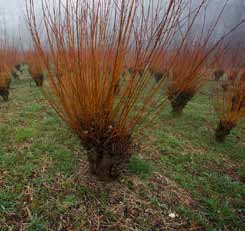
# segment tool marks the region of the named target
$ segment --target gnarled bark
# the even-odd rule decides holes
[[[39,75],[35,75],[33,78],[37,86],[40,87],[43,85],[44,78],[43,74],[37,74]]]
[[[127,164],[130,158],[131,154],[131,140],[130,137],[127,141],[122,143],[125,145],[120,144],[120,140],[117,144],[116,140],[112,141],[105,146],[103,141],[100,146],[98,143],[97,146],[94,142],[85,144],[87,151],[87,155],[90,169],[91,173],[95,175],[99,180],[109,181],[114,180],[121,175]]]
[[[92,174],[96,175],[100,180],[109,181],[113,180],[120,176],[123,171],[129,160],[128,155],[113,155],[109,153],[99,153],[95,151],[91,150],[88,153],[88,158],[90,170]]]
[[[220,122],[217,128],[216,127],[215,136],[217,142],[224,142],[226,138],[230,133],[232,129],[237,125],[229,122],[224,121],[220,121]]]
[[[2,97],[4,101],[8,101],[9,91],[9,89],[7,88],[0,88],[0,94]]]
[[[174,115],[178,116],[182,114],[183,110],[189,101],[193,98],[194,94],[187,93],[185,92],[180,92],[182,93],[169,94],[168,99],[170,100],[172,108],[172,111]]]

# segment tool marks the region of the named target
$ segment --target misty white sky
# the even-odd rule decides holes
[[[19,28],[20,24],[23,23],[23,13],[25,10],[25,0],[0,0],[0,20],[3,20],[4,17],[8,29]],[[211,0],[211,2],[215,2],[220,1],[222,2],[224,0]],[[40,0],[35,0],[35,4],[39,3],[42,1]],[[194,2],[198,2],[198,0],[194,0]],[[238,1],[236,0],[230,0],[233,1]]]
[[[24,10],[24,6],[22,2],[24,2],[24,0],[0,0],[0,10],[1,20],[5,19],[6,22],[8,27],[10,26],[10,27],[18,25],[19,20],[21,15]]]
[[[24,0],[0,0],[0,19],[1,25],[5,25],[7,32],[11,37],[18,38],[20,33],[21,33],[21,30],[23,30],[24,19],[23,14],[25,10]]]
[[[19,41],[21,35],[22,40],[29,41],[30,41],[30,36],[28,31],[25,25],[25,21],[24,17],[25,11],[25,0],[0,0],[0,25],[4,25],[6,29],[8,35],[17,42]],[[36,0],[34,1],[38,4],[35,5],[40,5],[41,1],[42,0]]]
[[[25,24],[23,15],[25,11],[25,0],[0,0],[0,23],[4,22],[5,25],[8,33],[12,37],[19,38],[20,33],[23,39],[23,40],[29,38],[28,32],[25,28]],[[214,15],[218,8],[222,6],[223,5],[218,3],[224,3],[224,0],[209,0],[210,5],[208,9],[209,19],[211,22],[212,20],[212,16]],[[36,3],[37,8],[41,8],[41,0],[35,0],[35,5]],[[233,12],[228,7],[225,13],[229,12]],[[244,1],[242,0],[230,0],[231,3],[237,1]],[[201,0],[192,0],[192,2],[196,3],[197,2]],[[226,17],[231,17],[230,15],[226,15]],[[149,0],[144,0],[147,1]],[[186,0],[189,1],[191,0]]]

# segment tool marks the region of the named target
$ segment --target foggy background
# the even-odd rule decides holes
[[[24,16],[25,10],[25,0],[0,0],[0,18],[1,26],[5,24],[5,31],[8,35],[8,39],[13,41],[17,46],[21,44],[20,37],[21,37],[23,43],[26,43],[27,47],[31,41],[30,36],[26,27],[25,22]],[[224,12],[222,19],[219,24],[215,33],[217,37],[225,32],[230,30],[233,26],[239,23],[245,16],[245,0],[230,0],[228,5]],[[220,11],[225,1],[226,0],[208,0],[209,4],[206,10],[207,17],[206,15],[207,24],[212,24],[215,18]],[[234,46],[239,42],[245,49],[245,23],[229,38]],[[204,10],[200,15],[199,19],[195,25],[197,30],[201,27],[203,18]],[[41,0],[35,0],[35,4],[38,11],[41,11]],[[198,0],[186,0],[198,4]]]

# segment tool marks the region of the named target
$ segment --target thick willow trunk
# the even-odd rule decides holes
[[[88,150],[88,158],[90,170],[92,174],[96,175],[97,178],[101,180],[108,181],[114,180],[121,175],[127,164],[129,159],[129,155],[125,154],[126,155],[119,155],[102,152],[98,152],[94,150],[90,150],[89,152]]]
[[[95,175],[98,179],[106,181],[110,181],[114,180],[121,175],[127,165],[132,152],[132,140],[130,135],[126,136],[115,136],[112,140],[108,139],[108,135],[110,137],[112,135],[104,133],[107,135],[102,135],[95,143],[94,140],[88,140],[82,144],[86,147],[87,151],[88,149],[87,154],[88,160],[91,173]]]
[[[174,94],[170,96],[169,95],[169,99],[171,103],[172,109],[172,113],[177,116],[180,116],[183,112],[183,110],[191,99],[193,98],[193,94],[190,94],[188,93],[183,92],[178,94]]]
[[[18,71],[13,70],[11,73],[11,75],[12,75],[14,79],[19,80],[19,76],[17,72]]]
[[[43,74],[39,74],[39,75],[34,76],[34,80],[36,84],[38,87],[42,87],[44,79],[44,78]]]
[[[9,91],[7,88],[0,88],[0,94],[2,97],[4,101],[8,101]]]
[[[231,131],[236,125],[232,123],[221,121],[220,122],[217,128],[216,127],[215,136],[217,142],[225,142],[226,137],[230,134]]]

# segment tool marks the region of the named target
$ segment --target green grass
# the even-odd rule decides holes
[[[128,165],[129,172],[131,172],[133,174],[137,175],[142,178],[146,178],[150,176],[151,175],[153,171],[153,167],[152,164],[147,161],[146,161],[139,157],[135,156],[133,156],[130,161]]]
[[[187,107],[184,115],[180,118],[169,118],[169,115],[163,113],[162,118],[168,118],[168,123],[162,123],[158,131],[151,135],[157,136],[155,144],[162,154],[160,160],[156,160],[156,164],[162,169],[164,169],[164,174],[175,181],[182,188],[191,193],[192,198],[196,200],[192,209],[179,206],[185,216],[187,210],[190,218],[201,221],[206,228],[212,230],[241,230],[244,223],[245,195],[244,178],[245,142],[245,137],[241,127],[236,128],[228,138],[225,144],[219,144],[214,141],[214,130],[217,120],[211,115],[211,108],[209,108],[205,97],[198,95]]]
[[[182,117],[173,118],[169,107],[164,109],[157,122],[157,128],[145,130],[145,137],[136,135],[142,148],[130,161],[127,172],[118,181],[107,184],[98,181],[89,175],[85,149],[81,146],[79,140],[48,105],[39,90],[34,84],[30,84],[30,77],[26,75],[18,81],[13,81],[9,103],[0,102],[0,231],[17,230],[23,229],[28,231],[41,230],[94,230],[125,230],[129,227],[137,230],[178,230],[196,227],[200,230],[243,230],[245,209],[245,134],[243,128],[244,122],[238,127],[232,131],[225,144],[217,144],[214,139],[214,130],[217,120],[212,112],[207,96],[199,95],[189,103]],[[171,212],[178,214],[174,220],[168,216]]]

